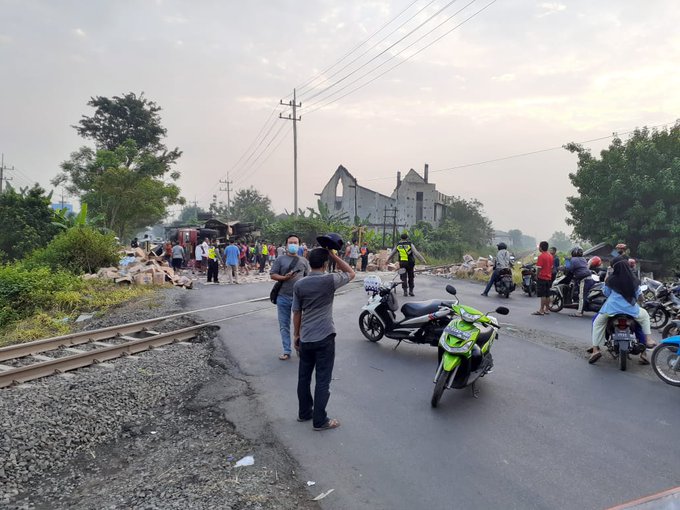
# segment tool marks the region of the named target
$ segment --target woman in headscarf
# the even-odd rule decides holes
[[[656,344],[652,343],[651,338],[650,317],[646,310],[638,305],[637,299],[641,293],[639,282],[631,270],[627,260],[617,257],[612,264],[612,271],[605,281],[603,292],[607,299],[593,322],[592,337],[593,347],[588,351],[592,353],[589,359],[589,363],[595,363],[602,355],[599,348],[604,344],[607,323],[609,318],[618,314],[624,314],[634,317],[637,323],[641,326],[647,348],[653,348]],[[640,363],[649,364],[643,352],[640,356]]]

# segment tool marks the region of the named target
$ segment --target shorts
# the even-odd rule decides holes
[[[549,297],[550,293],[551,284],[551,280],[547,280],[537,279],[537,297]]]

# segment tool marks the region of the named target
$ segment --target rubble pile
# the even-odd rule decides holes
[[[398,264],[392,263],[388,263],[388,257],[390,253],[390,250],[382,250],[376,253],[369,253],[368,258],[368,263],[365,271],[394,271],[398,269]]]
[[[137,248],[133,250],[124,252],[118,267],[101,268],[97,273],[83,275],[83,279],[99,279],[120,284],[155,285],[161,285],[168,283],[189,289],[193,287],[193,282],[189,277],[176,274],[163,257],[157,257],[152,254],[146,255],[142,249]]]
[[[493,272],[493,267],[489,260],[483,257],[479,257],[476,261],[471,255],[467,254],[463,256],[463,262],[460,264],[455,264],[448,266],[441,267],[433,269],[432,274],[439,275],[449,275],[453,277],[463,278],[467,278],[484,275],[489,275]]]

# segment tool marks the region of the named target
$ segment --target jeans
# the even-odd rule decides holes
[[[290,334],[292,305],[292,297],[280,294],[277,296],[277,309],[279,326],[284,354],[291,354],[291,338]]]
[[[489,291],[494,284],[495,282],[498,278],[499,270],[495,269],[494,269],[484,291],[484,294],[488,294]]]
[[[303,420],[312,418],[314,427],[323,427],[328,420],[326,408],[330,395],[330,386],[335,354],[335,334],[331,334],[322,340],[315,342],[301,342],[297,392],[299,404],[298,417]],[[316,369],[316,380],[313,398],[311,392],[311,383],[312,373]]]

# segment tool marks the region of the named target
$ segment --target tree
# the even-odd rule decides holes
[[[58,231],[58,227],[52,224],[54,216],[50,207],[51,193],[47,196],[44,190],[36,184],[31,188],[22,188],[18,192],[8,185],[4,192],[0,195],[0,242],[0,261],[4,262],[21,259],[37,248],[44,246],[51,240]]]
[[[200,223],[198,219],[198,216],[206,213],[206,211],[199,206],[185,206],[182,210],[177,221],[178,225],[199,225]]]
[[[516,249],[522,249],[522,240],[523,234],[521,230],[517,229],[513,229],[508,231],[508,235],[510,236],[512,247]]]
[[[94,223],[104,225],[123,237],[137,229],[160,221],[166,214],[168,205],[185,202],[179,196],[179,188],[166,180],[177,181],[180,173],[171,169],[181,155],[178,148],[168,151],[162,141],[167,132],[160,122],[160,107],[140,95],[129,93],[121,97],[117,96],[111,98],[99,97],[91,98],[88,104],[96,109],[92,117],[84,116],[75,128],[80,135],[95,142],[95,148],[82,147],[61,165],[62,172],[52,181],[53,186],[63,185],[70,194],[78,197],[90,205]]]
[[[477,248],[488,246],[491,242],[493,231],[491,222],[483,213],[483,204],[477,200],[466,200],[454,197],[452,202],[447,206],[445,218],[453,221],[459,226],[461,235],[466,245]]]
[[[253,223],[259,227],[264,227],[269,223],[274,220],[275,215],[271,207],[271,200],[251,186],[249,189],[241,189],[237,191],[233,200],[231,211],[234,220]]]
[[[564,147],[578,156],[577,173],[570,173],[570,179],[580,195],[568,198],[567,209],[570,215],[566,222],[574,227],[574,236],[595,242],[627,243],[633,256],[657,260],[669,264],[680,262],[680,202],[677,195],[680,190],[680,123],[676,123],[672,128],[652,132],[648,128],[638,129],[625,143],[618,137],[613,140],[608,149],[602,151],[599,160],[586,149],[574,142]]]
[[[162,109],[154,102],[146,99],[143,92],[139,96],[130,92],[121,97],[117,96],[110,98],[99,96],[91,98],[87,105],[97,109],[91,117],[83,116],[77,125],[73,126],[81,137],[93,140],[97,148],[112,151],[123,144],[128,140],[134,140],[139,150],[156,154],[163,153],[162,158],[168,165],[180,157],[181,153],[177,147],[169,152],[161,140],[167,135],[167,131],[161,124],[161,119],[159,113]]]
[[[550,245],[555,247],[559,251],[565,252],[570,250],[570,249],[574,243],[570,239],[564,232],[560,231],[555,231],[552,235],[548,241]]]

